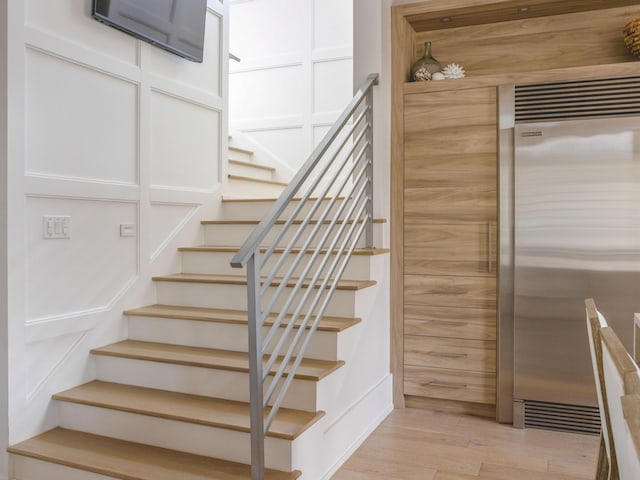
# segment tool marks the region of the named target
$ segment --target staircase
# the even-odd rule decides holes
[[[249,380],[246,275],[230,266],[230,260],[286,183],[273,181],[274,169],[254,163],[251,151],[232,147],[229,153],[229,194],[224,197],[221,218],[202,223],[204,245],[179,248],[183,271],[153,278],[158,303],[128,310],[128,339],[90,351],[97,370],[96,380],[56,394],[53,398],[59,412],[59,427],[10,447],[15,480],[93,480],[113,478],[137,480],[251,479]],[[370,417],[385,385],[373,382],[363,365],[373,361],[366,354],[355,356],[367,341],[364,327],[372,296],[377,295],[375,275],[380,275],[385,250],[357,249],[300,366],[265,440],[266,479],[321,479],[344,460],[345,450],[356,445],[376,423]],[[377,245],[382,245],[382,220],[377,220],[374,229]],[[279,328],[284,329],[292,319],[288,316]],[[265,323],[265,328],[271,325],[272,314]],[[277,361],[271,370],[275,372],[280,365]],[[274,261],[283,253],[276,250]]]

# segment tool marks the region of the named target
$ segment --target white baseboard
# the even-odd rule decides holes
[[[374,418],[372,420],[362,432],[351,444],[345,451],[343,455],[339,458],[337,460],[326,473],[322,476],[321,480],[330,480],[331,478],[339,469],[355,452],[371,434],[384,420],[394,409],[393,403],[389,402],[381,412]],[[392,381],[392,375],[388,374],[378,385]]]

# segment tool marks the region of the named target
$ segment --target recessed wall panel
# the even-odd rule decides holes
[[[212,190],[218,182],[219,142],[220,113],[216,111],[195,103],[159,92],[153,92],[151,103],[151,136],[151,183],[155,186],[164,186],[195,190]]]
[[[314,6],[314,48],[319,49],[350,47],[353,43],[353,2],[342,0],[313,0]]]
[[[151,250],[153,257],[159,250],[173,235],[180,228],[183,223],[194,211],[195,207],[190,205],[175,205],[155,204],[151,206]]]
[[[308,88],[304,83],[304,72],[301,64],[288,67],[272,68],[235,74],[230,77],[229,92],[230,117],[237,121],[269,117],[269,118],[292,115],[298,115],[303,113],[308,97],[305,93]]]
[[[121,183],[137,183],[138,136],[138,118],[137,85],[93,69],[33,50],[26,50],[26,144],[26,169],[29,173]]]
[[[207,15],[203,59],[202,63],[193,62],[158,48],[149,48],[152,72],[168,78],[174,81],[181,82],[219,96],[221,95],[220,69],[221,65],[220,59],[221,51],[220,39],[221,33],[221,18],[217,15],[209,12]]]
[[[91,48],[104,55],[112,56],[118,59],[131,64],[137,64],[137,48],[138,40],[131,36],[99,22],[92,17],[92,1],[86,0],[25,0],[26,18],[27,25],[32,26],[40,30],[65,38],[75,44]]]
[[[304,130],[301,128],[289,128],[287,129],[270,130],[251,132],[250,134],[256,141],[292,168],[297,171],[306,160],[309,155],[305,147],[304,136]]]
[[[296,0],[256,0],[248,2],[239,3],[232,6],[233,26],[230,30],[230,43],[232,47],[232,52],[245,61],[252,58],[279,55],[299,51],[301,42],[306,38],[306,33],[309,29],[305,22],[308,1]],[[281,14],[287,12],[286,16]]]
[[[353,63],[351,59],[340,60],[316,63],[314,66],[314,113],[341,112],[346,106],[352,97],[353,71]]]
[[[132,203],[28,197],[26,201],[25,230],[26,252],[25,256],[27,277],[26,286],[26,320],[31,321],[72,314],[107,306],[137,273],[137,255],[138,247],[137,236],[120,237],[120,223],[137,224],[137,205]],[[44,228],[43,215],[70,216],[70,239],[43,239]]]

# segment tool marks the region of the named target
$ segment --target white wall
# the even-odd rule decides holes
[[[1,235],[6,225],[10,234],[6,246],[0,234],[0,268],[8,255],[8,299],[0,279],[0,319],[8,315],[10,444],[56,424],[56,413],[49,400],[52,393],[92,378],[93,368],[88,349],[126,336],[126,325],[121,310],[156,301],[150,278],[155,273],[168,273],[177,266],[176,246],[199,241],[199,218],[213,210],[225,171],[227,108],[228,6],[219,0],[209,0],[203,64],[192,63],[93,20],[90,0],[8,0],[9,44],[0,54],[8,54],[9,74],[7,86],[1,80],[2,94],[8,93],[9,120],[7,142],[8,172],[0,177],[8,196],[8,220],[4,222],[4,202],[0,200]],[[44,240],[42,215],[71,215],[71,239]],[[121,223],[135,224],[136,236],[120,237]],[[4,166],[2,150],[0,168]]]
[[[242,59],[240,63],[230,62],[230,127],[249,136],[257,144],[282,161],[291,169],[297,171],[352,97],[353,66],[352,41],[352,0],[231,0],[230,17],[230,51]]]
[[[0,349],[3,353],[0,357],[0,372],[7,372],[7,357],[8,345],[7,336],[8,316],[7,303],[8,299],[7,292],[7,191],[5,182],[7,177],[7,47],[8,34],[7,23],[7,2],[0,2],[0,9]],[[7,447],[8,431],[8,379],[6,374],[1,374],[0,379],[0,449],[3,453]],[[0,459],[0,478],[5,478],[8,470],[6,454],[1,454]]]

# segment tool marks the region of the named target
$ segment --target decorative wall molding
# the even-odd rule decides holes
[[[245,132],[250,132],[276,130],[299,128],[303,128],[305,123],[305,119],[304,115],[288,115],[290,116],[268,117],[238,120],[233,122],[232,127],[235,129]]]
[[[36,197],[63,198],[87,200],[100,200],[115,201],[136,202],[140,200],[140,192],[137,184],[124,183],[68,177],[64,177],[30,172],[26,172],[24,178],[25,195]]]
[[[25,30],[25,46],[29,48],[58,58],[101,73],[134,83],[140,83],[142,73],[138,66],[105,54],[51,33],[26,25]]]
[[[305,59],[304,52],[300,51],[285,54],[263,57],[254,57],[242,58],[240,63],[234,64],[229,73],[233,75],[244,73],[275,69],[303,66]]]
[[[59,359],[57,363],[53,366],[27,395],[26,401],[31,401],[40,391],[49,380],[66,362],[75,350],[76,351],[86,337],[87,333],[83,331],[79,336]]]
[[[158,204],[188,206],[198,206],[207,203],[208,200],[219,192],[222,184],[218,184],[215,188],[211,189],[178,188],[171,186],[151,185],[149,194],[150,204]]]
[[[25,323],[25,339],[27,343],[31,343],[62,336],[90,331],[99,323],[103,314],[110,311],[135,284],[139,277],[135,275],[120,289],[106,305],[98,307],[75,312],[31,320]]]
[[[152,264],[162,252],[183,229],[188,224],[198,211],[200,205],[190,205],[182,203],[156,202],[152,202],[152,205],[170,205],[184,207],[192,206],[192,208],[172,230],[169,234],[151,254],[150,261]]]

